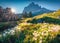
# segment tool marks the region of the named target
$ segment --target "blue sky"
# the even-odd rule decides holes
[[[24,7],[28,6],[31,2],[34,2],[40,6],[44,7],[51,10],[56,10],[60,9],[60,0],[0,0],[0,6],[4,7],[2,8],[10,7],[15,9],[16,11],[16,13],[22,13],[22,12],[24,8]]]

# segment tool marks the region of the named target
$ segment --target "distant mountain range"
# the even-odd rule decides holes
[[[34,14],[40,14],[44,13],[53,12],[51,10],[44,8],[43,8],[37,4],[36,4],[33,2],[28,5],[28,6],[24,8],[23,13],[28,12],[26,13],[32,12]]]

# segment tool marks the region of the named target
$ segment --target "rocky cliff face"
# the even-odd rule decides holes
[[[28,12],[26,13],[32,12],[34,14],[42,13],[46,13],[51,12],[51,10],[44,8],[43,8],[37,4],[36,4],[33,2],[28,5],[28,6],[24,8],[23,13]]]

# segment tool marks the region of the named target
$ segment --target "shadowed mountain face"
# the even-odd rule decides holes
[[[31,3],[26,7],[24,8],[23,13],[28,12],[26,13],[32,12],[34,14],[40,14],[45,13],[52,12],[52,11],[45,8],[41,8],[41,6],[39,6],[39,5],[34,3],[33,1],[32,3]]]

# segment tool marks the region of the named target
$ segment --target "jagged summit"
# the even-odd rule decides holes
[[[35,5],[35,3],[33,2],[31,2],[30,5]]]
[[[44,8],[43,8],[37,4],[36,4],[33,2],[32,1],[29,5],[24,8],[23,13],[27,12],[27,13],[31,12],[35,14],[38,13],[44,13],[51,12],[51,10]]]

